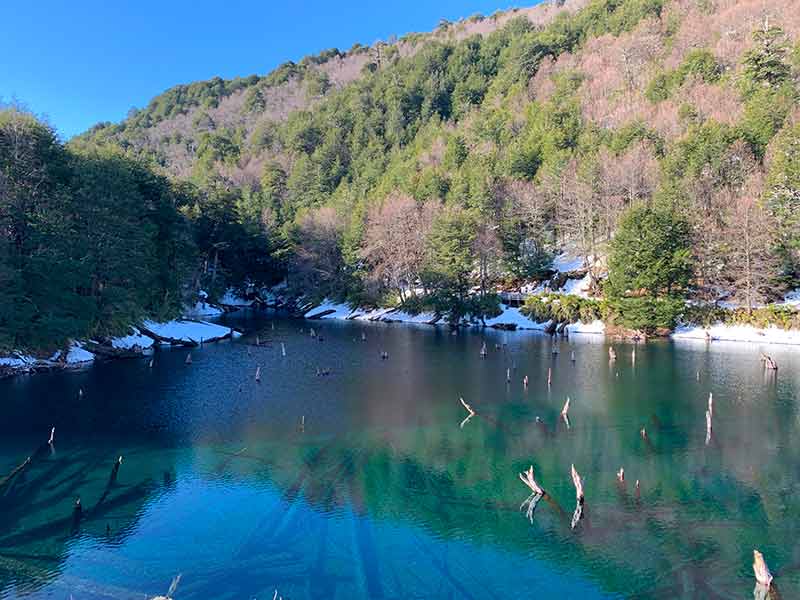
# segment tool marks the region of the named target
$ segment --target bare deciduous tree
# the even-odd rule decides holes
[[[369,276],[370,282],[377,290],[388,288],[394,290],[399,294],[401,301],[405,301],[408,293],[414,294],[415,283],[419,280],[419,273],[425,258],[427,236],[431,226],[437,203],[433,201],[421,205],[410,196],[395,192],[387,197],[382,204],[371,209],[367,218],[364,244],[360,255],[371,267]]]
[[[743,188],[742,193],[737,199],[731,215],[730,232],[728,239],[730,251],[730,262],[728,270],[734,284],[734,297],[743,303],[749,313],[756,304],[767,299],[770,288],[779,274],[780,262],[775,253],[775,233],[776,229],[773,217],[760,200],[763,189],[763,176],[759,173],[752,175]]]

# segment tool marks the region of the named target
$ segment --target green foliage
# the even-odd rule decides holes
[[[8,346],[35,348],[61,342],[71,337],[104,335],[123,332],[128,325],[147,315],[174,313],[181,304],[180,279],[176,274],[184,272],[191,249],[184,220],[177,214],[178,192],[165,178],[153,174],[144,166],[109,148],[67,150],[58,142],[50,129],[28,116],[13,110],[0,113],[0,190],[0,221],[5,234],[0,241],[0,277],[4,282],[1,302],[13,309],[0,311],[0,336]]]
[[[774,25],[757,30],[753,34],[754,47],[745,54],[743,61],[743,84],[747,93],[751,93],[759,88],[776,88],[787,82],[791,74],[791,68],[788,62],[788,46],[785,35],[782,29]]]
[[[617,232],[611,243],[608,263],[609,275],[605,285],[605,291],[612,309],[621,316],[623,324],[633,328],[649,330],[660,327],[672,327],[679,313],[682,296],[686,293],[692,274],[690,229],[688,223],[674,211],[641,206],[629,210],[621,221]]]
[[[608,306],[604,301],[572,295],[550,294],[543,294],[528,298],[525,304],[520,310],[524,315],[537,322],[553,321],[559,323],[572,323],[577,322],[590,323],[596,320],[602,320],[608,318]]]
[[[673,70],[660,72],[651,80],[645,91],[645,95],[651,102],[656,103],[666,100],[689,79],[698,79],[708,83],[716,83],[721,77],[723,69],[711,52],[704,49],[698,49],[689,51],[679,67]]]
[[[685,307],[682,319],[684,323],[708,327],[718,324],[748,326],[763,328],[774,326],[784,330],[795,329],[800,329],[800,312],[791,307],[773,305],[755,308],[749,311],[743,308],[731,309],[711,304],[697,304]]]

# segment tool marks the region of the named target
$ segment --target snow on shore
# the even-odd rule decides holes
[[[240,296],[231,288],[229,288],[218,302],[224,306],[241,307],[243,308],[252,306],[252,301]]]
[[[760,343],[794,345],[800,345],[800,330],[786,330],[773,326],[765,328],[757,328],[752,326],[738,325],[726,325],[719,323],[707,328],[694,325],[679,326],[671,336],[675,340],[686,340],[731,341],[753,343]]]
[[[485,320],[485,325],[491,327],[514,326],[518,329],[539,330],[544,330],[551,325],[551,321],[539,322],[534,321],[523,315],[518,308],[510,307],[501,304],[501,314],[497,316]]]
[[[163,323],[159,323],[151,321],[144,322],[142,326],[146,329],[145,334],[150,332],[166,340],[176,340],[186,343],[198,343],[221,338],[230,335],[232,330],[227,327],[204,321],[182,320],[175,320]],[[233,331],[233,337],[239,337],[240,333]]]
[[[13,369],[20,369],[31,368],[36,363],[36,359],[30,356],[18,354],[14,354],[10,356],[0,356],[0,367],[7,367]]]
[[[347,319],[354,311],[350,306],[344,303],[336,303],[325,300],[322,304],[310,309],[304,313],[304,318],[309,319]]]
[[[552,269],[559,272],[566,273],[584,269],[584,262],[583,258],[574,255],[568,252],[563,252],[555,257],[554,258],[552,264]]]
[[[216,317],[224,314],[224,311],[204,301],[197,301],[195,305],[187,308],[184,315],[191,318],[206,317]]]
[[[391,323],[405,323],[428,324],[434,324],[439,320],[439,316],[434,313],[424,312],[413,314],[404,311],[398,310],[386,314],[379,320],[381,321]]]
[[[137,328],[132,328],[132,333],[127,336],[114,338],[110,341],[113,348],[121,350],[134,350],[137,346],[143,351],[151,350],[155,342],[152,338],[143,334]]]
[[[359,313],[355,311],[356,313],[354,317],[352,317],[356,320],[371,321],[378,321],[382,320],[382,318],[395,310],[394,308],[376,308]]]
[[[80,342],[73,341],[70,345],[65,357],[66,365],[75,366],[85,365],[94,362],[95,355],[84,348]]]

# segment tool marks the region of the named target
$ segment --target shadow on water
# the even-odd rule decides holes
[[[277,320],[275,328],[259,320],[244,323],[259,337],[194,350],[192,366],[184,365],[185,350],[160,350],[151,370],[143,360],[101,364],[81,373],[44,375],[0,383],[5,418],[0,423],[0,475],[0,515],[0,597],[138,598],[161,594],[176,573],[183,574],[177,594],[182,598],[271,597],[276,587],[285,598],[527,598],[534,595],[573,598],[731,598],[753,594],[752,548],[764,551],[784,599],[800,594],[800,562],[794,554],[800,453],[796,402],[800,358],[790,350],[771,349],[782,368],[776,379],[765,379],[755,347],[657,343],[637,347],[616,345],[617,360],[609,364],[607,344],[589,336],[558,341],[560,352],[553,355],[551,339],[535,333],[463,332],[456,336],[432,328],[332,322],[313,323],[319,336],[312,338],[306,322]],[[533,514],[519,509],[529,492],[517,476],[531,464],[546,493]],[[571,528],[575,491],[569,472],[573,462],[581,474],[586,498],[581,521]],[[709,391],[714,393],[714,434],[706,445],[705,409]],[[36,452],[51,426],[57,430],[54,444]],[[560,411],[570,396],[569,428]],[[468,421],[460,396],[477,412]]]

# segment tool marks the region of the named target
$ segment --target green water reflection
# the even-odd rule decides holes
[[[638,347],[618,345],[618,361],[610,364],[605,343],[588,337],[560,341],[555,356],[550,338],[534,334],[474,332],[453,336],[426,328],[332,323],[316,324],[325,341],[309,337],[307,323],[280,320],[276,329],[253,322],[269,345],[257,348],[244,342],[204,348],[187,369],[181,351],[160,351],[154,373],[139,361],[99,365],[84,373],[43,376],[0,384],[6,415],[0,427],[0,471],[4,476],[35,450],[54,423],[57,441],[0,491],[0,597],[140,598],[165,592],[174,574],[184,574],[175,598],[271,598],[276,587],[285,598],[752,598],[752,548],[759,548],[768,560],[783,598],[800,597],[797,546],[798,429],[796,395],[800,362],[793,349],[769,349],[781,367],[777,376],[764,372],[755,346],[656,343]],[[518,508],[529,492],[516,475],[531,464],[550,497],[539,504],[531,524]],[[573,462],[584,478],[586,515],[573,532],[569,525],[576,499],[568,470]],[[704,412],[709,391],[714,393],[714,435],[706,445]],[[464,424],[459,395],[468,400],[479,414]],[[566,396],[571,398],[569,429],[558,417]],[[118,454],[126,456],[115,482],[108,478]],[[627,483],[620,486],[614,473],[624,466]],[[74,519],[75,498],[81,497],[82,518]],[[485,360],[478,353],[485,339],[491,351]],[[256,365],[262,367],[262,384],[252,380]],[[332,369],[329,377],[316,377],[317,367]],[[279,341],[287,344],[287,358],[280,357]]]

